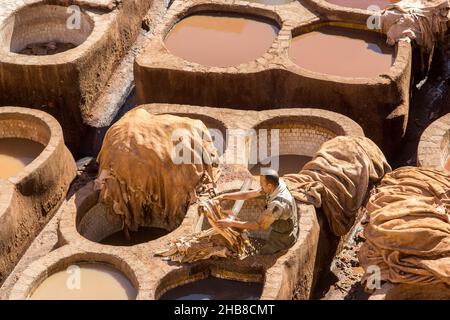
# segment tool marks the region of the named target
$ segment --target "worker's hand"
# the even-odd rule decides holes
[[[223,209],[220,211],[228,216],[233,216],[234,214],[232,210],[229,210]]]
[[[220,201],[224,200],[223,195],[219,195],[213,198],[213,200],[215,200],[219,202],[222,202]]]
[[[226,218],[228,219],[222,219],[217,221],[218,226],[222,228],[232,227],[233,223],[233,220]]]

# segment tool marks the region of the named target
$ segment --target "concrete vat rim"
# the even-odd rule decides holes
[[[211,277],[227,280],[256,283],[263,285],[265,276],[264,272],[261,268],[255,267],[244,268],[246,272],[235,271],[231,266],[217,266],[210,260],[202,261],[192,264],[182,266],[181,268],[170,271],[159,280],[155,289],[154,290],[154,296],[157,301],[166,293],[171,290],[181,286]]]
[[[367,16],[367,18],[372,15],[376,11],[373,12],[367,9],[363,9],[343,6],[336,4],[331,3],[325,0],[302,0],[309,4],[314,5],[314,6],[319,8],[323,11],[337,12],[352,13],[356,13],[358,14]],[[380,12],[384,9],[382,8],[381,7],[379,12]]]
[[[121,246],[102,244],[98,242],[87,239],[79,232],[78,227],[79,211],[82,215],[86,213],[98,203],[99,190],[95,190],[94,181],[91,181],[84,186],[71,197],[67,200],[62,209],[63,211],[58,228],[58,242],[59,246],[71,245],[88,250],[102,250],[102,248],[108,248],[112,250],[123,250],[131,252],[139,252],[141,249],[150,252],[157,250],[158,244],[172,238],[173,232],[177,230],[181,225],[169,232],[165,235],[156,239],[149,241],[129,246]]]
[[[21,171],[15,175],[6,179],[14,185],[20,184],[24,180],[36,170],[45,165],[51,158],[54,151],[56,150],[63,139],[63,134],[61,126],[54,117],[40,110],[18,107],[5,106],[0,108],[0,120],[9,116],[19,115],[28,118],[36,124],[39,124],[49,131],[49,140],[40,154],[29,164]]]
[[[110,23],[113,12],[107,12],[104,14],[98,14],[92,8],[80,6],[82,12],[82,16],[87,19],[92,24],[92,28],[89,34],[81,44],[72,49],[55,55],[33,56],[15,53],[9,50],[0,50],[0,62],[18,65],[42,66],[43,65],[62,65],[68,63],[73,63],[82,58],[95,44],[98,41],[107,34],[107,30]],[[23,11],[25,11],[29,8],[43,6],[50,6],[69,7],[62,4],[49,4],[48,1],[43,0],[35,3],[20,5],[12,11],[4,18],[0,18],[0,32],[3,32],[10,20]]]
[[[286,63],[289,71],[311,78],[336,82],[352,84],[368,84],[385,83],[393,79],[399,78],[408,64],[408,59],[406,58],[411,50],[410,44],[406,40],[401,40],[394,46],[393,55],[393,62],[389,69],[378,75],[373,77],[347,77],[316,72],[302,67],[296,64],[291,58],[289,54],[289,49],[287,50]],[[364,26],[365,25],[349,22],[324,19],[318,22],[313,22],[308,24],[295,27],[291,30],[291,40],[300,35],[308,33],[323,26],[332,26],[338,28],[359,30],[384,35],[386,35],[380,31],[371,30]]]
[[[35,289],[46,279],[53,274],[62,270],[71,264],[94,263],[102,263],[110,266],[120,272],[128,279],[135,289],[137,293],[136,300],[146,299],[149,291],[150,280],[145,266],[138,260],[133,258],[133,256],[126,253],[113,250],[107,250],[86,251],[73,247],[64,246],[35,261],[25,270],[22,275],[12,288],[8,298],[12,300],[21,300],[28,299]]]
[[[162,49],[176,61],[181,65],[189,65],[193,68],[200,68],[211,69],[219,71],[229,70],[237,67],[241,68],[254,63],[263,56],[268,55],[272,55],[271,51],[275,50],[279,37],[286,33],[283,21],[281,17],[275,10],[271,10],[272,6],[268,6],[257,3],[251,3],[243,1],[238,1],[232,4],[208,2],[209,3],[197,3],[190,0],[180,8],[173,6],[168,10],[161,25],[156,28],[155,34],[158,34],[157,40]],[[235,65],[223,67],[217,66],[209,66],[187,60],[171,52],[165,45],[165,39],[175,25],[182,20],[190,16],[204,12],[205,13],[211,12],[218,13],[223,13],[227,15],[241,16],[251,18],[258,18],[273,22],[279,29],[270,47],[264,53],[250,61],[245,62]],[[136,61],[145,54],[146,44],[142,53],[137,56]]]
[[[37,234],[53,215],[57,209],[64,201],[70,184],[76,175],[76,165],[72,156],[65,146],[61,126],[52,116],[42,111],[20,107],[11,107],[0,107],[0,120],[4,126],[2,136],[7,137],[19,137],[35,141],[45,145],[44,150],[32,162],[16,175],[7,179],[0,179],[0,193],[2,194],[0,206],[0,214],[1,226],[0,231],[2,239],[0,246],[0,281],[2,282],[9,274]]]

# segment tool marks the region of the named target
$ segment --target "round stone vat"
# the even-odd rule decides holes
[[[396,3],[400,1],[398,0],[325,0],[329,3],[344,7],[359,9],[366,10],[370,10],[374,11],[375,9],[382,10],[386,8],[388,6]]]
[[[80,262],[72,265],[67,268],[52,274],[47,278],[38,286],[34,290],[31,294],[29,299],[36,300],[128,300],[135,299],[136,295],[136,291],[129,280],[121,273],[111,266],[101,263],[84,263]],[[79,280],[75,279],[79,274]]]
[[[45,148],[49,146],[52,130],[46,122],[39,118],[42,112],[32,112],[30,109],[2,107],[0,110],[0,179],[7,179],[21,174],[21,172],[37,158],[41,155]],[[45,117],[50,119],[50,116]]]
[[[289,56],[292,61],[300,67],[307,70],[318,73],[350,78],[373,78],[388,73],[394,62],[395,58],[395,47],[388,46],[386,43],[385,35],[372,31],[364,30],[363,27],[357,28],[351,28],[340,24],[324,23],[314,25],[300,33],[294,31],[289,50]]]
[[[108,210],[102,203],[93,203],[91,207],[82,205],[77,207],[76,218],[76,231],[83,237],[91,241],[106,245],[119,246],[131,246],[149,242],[161,238],[170,232],[161,226],[156,226],[147,218],[144,226],[140,227],[137,231],[129,231],[128,237],[123,230],[123,222],[119,215],[114,214],[111,210]],[[93,192],[92,198],[98,197],[98,192]]]
[[[8,18],[0,28],[0,37],[1,49],[5,52],[10,52],[18,54],[37,55],[51,55],[59,53],[75,48],[84,42],[92,32],[94,24],[91,18],[78,7],[67,7],[58,5],[42,4],[33,4],[24,7]]]
[[[369,298],[369,300],[450,300],[450,286],[444,283],[434,284],[396,284],[386,283],[378,290],[373,293]]]
[[[263,289],[264,275],[262,270],[252,270],[253,272],[244,273],[239,272],[239,268],[222,269],[210,263],[200,263],[193,266],[188,266],[171,272],[160,280],[154,296],[159,300],[259,300],[262,294]]]
[[[247,15],[239,15],[235,13],[215,12],[204,11],[186,17],[175,24],[165,38],[165,46],[171,53],[189,61],[208,66],[221,67],[225,67],[243,64],[255,60],[260,57],[269,50],[278,34],[280,27],[273,21],[262,17]]]
[[[359,136],[363,135],[362,129],[354,122],[347,117],[323,110],[313,109],[306,109],[303,114],[297,110],[291,114],[286,113],[282,115],[271,116],[269,112],[265,112],[266,117],[253,127],[254,138],[251,144],[248,160],[248,168],[253,175],[261,175],[261,168],[271,168],[278,171],[280,176],[292,173],[298,173],[307,162],[312,159],[323,143],[339,135],[355,135]]]
[[[24,138],[0,138],[0,178],[5,179],[15,175],[24,169],[29,164],[41,154],[45,147],[43,144]]]
[[[439,170],[443,170],[450,174],[450,113],[433,122],[422,134],[418,147],[417,158],[417,162],[418,166],[429,167]]]
[[[74,248],[62,247],[34,262],[26,269],[13,287],[9,296],[10,299],[59,300],[129,300],[140,299],[145,288],[145,270],[141,270],[142,266],[138,261],[132,261],[133,256],[115,252],[111,249],[108,253],[102,252],[88,252]]]
[[[53,215],[64,199],[71,182],[76,174],[76,165],[72,156],[65,146],[61,127],[55,119],[44,112],[25,108],[13,107],[0,107],[0,193],[3,199],[0,204],[0,283],[1,283],[37,234]]]

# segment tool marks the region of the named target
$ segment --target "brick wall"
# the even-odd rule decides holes
[[[267,129],[267,140],[269,155],[272,151],[271,140],[271,133],[276,134],[272,129],[278,129],[279,141],[279,154],[282,155],[291,154],[307,156],[313,157],[323,143],[337,136],[337,133],[325,127],[313,123],[309,124],[296,122],[289,124],[275,123],[263,125],[257,129],[257,132],[261,138],[261,131],[258,129]],[[259,140],[259,143],[264,142],[264,140]]]

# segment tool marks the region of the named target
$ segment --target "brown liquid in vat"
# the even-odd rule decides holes
[[[221,279],[213,277],[208,277],[208,278],[183,285],[170,290],[161,296],[160,300],[258,300],[262,293],[262,284],[258,283],[245,282]]]
[[[30,44],[24,49],[20,51],[20,54],[40,56],[47,55],[52,55],[64,52],[72,49],[76,47],[75,45],[71,43],[50,42],[48,43],[38,43]]]
[[[112,267],[102,264],[79,264],[79,273],[72,272],[70,273],[66,270],[55,273],[42,282],[33,293],[30,298],[34,300],[131,300],[135,299],[137,294],[136,290],[127,278],[121,273]],[[73,280],[76,274],[80,275],[79,287],[77,282]]]
[[[278,160],[279,166],[278,172],[279,176],[282,176],[288,174],[294,173],[298,173],[305,164],[312,159],[312,157],[299,155],[280,155]],[[260,168],[271,167],[271,163],[272,163],[276,160],[274,156],[270,158],[271,162],[266,164],[268,160],[262,161],[250,168],[250,172],[254,175],[260,175]]]
[[[392,65],[394,60],[394,47],[389,47],[385,42],[384,36],[373,32],[328,26],[324,26],[319,28],[312,32],[300,35],[292,39],[289,55],[296,64],[305,69],[315,72],[346,77],[372,78],[388,71]]]
[[[130,239],[128,240],[125,236],[124,231],[120,231],[113,234],[100,241],[101,244],[119,246],[130,246],[139,244],[154,240],[168,234],[167,230],[161,228],[147,227],[140,227],[137,232],[130,232]]]
[[[36,158],[37,158],[44,148],[42,144],[27,139],[17,138],[0,138],[0,179],[6,179],[17,174],[21,171]]]
[[[252,61],[263,55],[271,46],[279,30],[275,25],[258,19],[235,16],[229,16],[213,14],[197,14],[186,18],[177,23],[169,33],[165,40],[165,44],[170,52],[186,60],[204,65],[223,67],[236,65]]]
[[[326,0],[327,2],[341,6],[345,7],[361,9],[366,10],[371,6],[376,6],[380,8],[381,10],[385,8],[389,5],[400,1],[398,0]]]

